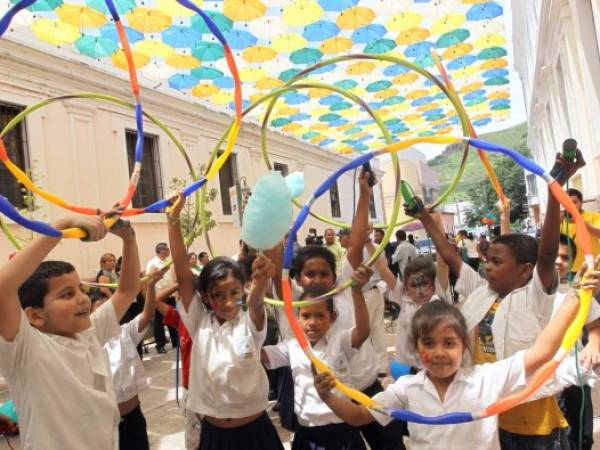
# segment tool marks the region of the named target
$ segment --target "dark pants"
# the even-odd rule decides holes
[[[205,420],[202,420],[200,443],[199,450],[283,450],[283,446],[275,428],[265,411],[260,417],[245,425],[233,428],[220,428],[213,425]]]
[[[119,425],[119,450],[149,450],[149,443],[147,433],[147,427],[145,418],[139,405],[139,406],[125,416],[121,417]]]
[[[290,366],[285,366],[275,370],[277,372],[277,400],[279,404],[279,414],[281,426],[292,432],[296,431],[298,423],[294,408],[294,382],[292,376],[292,372]]]
[[[524,435],[513,433],[500,429],[499,430],[500,445],[502,450],[571,450],[567,436],[568,432],[568,428],[555,428],[551,434],[542,436],[536,435]]]
[[[570,445],[573,450],[591,450],[593,443],[593,409],[591,397],[591,388],[587,385],[583,385],[583,422],[580,421],[580,410],[582,403],[582,396],[581,387],[577,386],[570,386],[563,391],[559,399],[559,403],[564,415],[568,422],[570,427],[568,437]],[[579,435],[581,429],[582,437],[581,447],[579,447]]]
[[[351,426],[345,423],[338,423],[321,426],[309,427],[298,426],[293,439],[291,450],[366,450],[366,447],[358,429]]]
[[[478,258],[468,258],[468,262],[467,260],[468,265],[472,267],[476,272],[478,272],[480,261],[481,260],[477,257]]]
[[[155,342],[158,347],[164,347],[166,344],[166,339],[163,322],[163,316],[157,310],[155,313],[153,326]],[[176,348],[178,345],[178,334],[176,329],[168,326],[170,338],[173,348]],[[169,297],[165,303],[173,307],[177,306],[176,305],[174,297]]]
[[[384,427],[376,421],[361,427],[360,431],[372,450],[406,450],[403,440],[403,436],[408,434],[406,421],[393,420],[391,423]],[[384,390],[378,379],[370,386],[361,392],[371,397]]]

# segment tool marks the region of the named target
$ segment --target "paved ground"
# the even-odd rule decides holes
[[[175,352],[171,350],[166,354],[158,355],[152,348],[148,354],[144,355],[144,364],[151,388],[141,394],[142,402],[142,408],[147,419],[149,436],[152,450],[184,450],[183,430],[184,420],[181,412],[175,400]],[[286,449],[289,449],[290,433],[280,428],[278,422],[277,413],[271,413],[273,420],[279,430]],[[593,446],[595,450],[600,450],[600,416],[594,422],[595,435],[597,443]],[[0,377],[0,402],[8,399],[8,389]],[[594,399],[595,409],[600,414],[600,396],[597,390],[593,395]],[[18,439],[11,439],[11,444],[15,450],[19,449]],[[8,450],[9,448],[5,441],[0,441],[0,450]],[[391,345],[393,338],[389,335]]]

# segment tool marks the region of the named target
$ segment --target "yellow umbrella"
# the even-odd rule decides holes
[[[258,63],[267,61],[273,59],[277,56],[277,52],[274,50],[268,47],[257,45],[247,48],[242,52],[242,56],[247,62],[252,63]]]
[[[450,60],[462,56],[469,54],[473,50],[473,46],[468,43],[460,43],[449,47],[444,51],[442,55],[444,59]]]
[[[156,4],[156,9],[161,12],[169,16],[174,17],[190,17],[196,14],[194,11],[183,6],[175,0],[158,0]],[[199,7],[203,7],[203,0],[189,0],[193,3]]]
[[[375,97],[378,99],[384,99],[392,97],[397,95],[399,91],[397,89],[393,88],[389,88],[384,90],[376,92]]]
[[[240,79],[244,82],[255,82],[258,80],[266,77],[267,73],[264,69],[260,68],[255,68],[251,67],[249,68],[241,69],[239,72]]]
[[[397,76],[391,81],[395,84],[409,84],[417,80],[419,77],[416,73],[412,72],[408,72]]]
[[[156,33],[161,32],[170,26],[172,22],[172,18],[169,16],[157,10],[139,7],[132,10],[128,13],[126,15],[127,22],[130,27],[142,33]]]
[[[490,117],[490,114],[488,113],[483,113],[485,114],[481,114],[473,116],[471,118],[472,121],[475,121],[483,119]]]
[[[277,115],[280,116],[285,116],[292,115],[296,114],[300,112],[299,108],[287,106],[283,106],[277,109]]]
[[[200,67],[201,61],[191,55],[187,55],[178,53],[173,53],[165,59],[165,63],[177,69],[191,69],[195,68]]]
[[[326,139],[326,137],[321,135],[319,135],[314,137],[309,141],[313,144],[319,144],[322,140]],[[328,126],[324,124],[323,124],[326,128]]]
[[[320,50],[325,54],[331,54],[343,52],[348,50],[353,47],[354,43],[351,39],[344,37],[336,36],[325,40],[321,43]]]
[[[405,116],[404,116],[403,120],[409,122],[413,122],[423,118],[421,114],[410,114]]]
[[[439,135],[443,135],[451,133],[454,130],[450,127],[445,127],[447,128],[444,128],[436,130],[436,134]]]
[[[465,15],[460,13],[454,13],[443,16],[432,24],[431,29],[431,34],[441,34],[449,32],[461,26],[466,20]]]
[[[406,95],[406,99],[413,100],[418,99],[426,96],[430,93],[426,90],[422,89],[418,89],[410,92]]]
[[[355,29],[368,24],[372,22],[375,17],[375,13],[369,8],[355,6],[342,11],[338,17],[336,23],[342,29]]]
[[[55,10],[56,14],[63,22],[81,29],[82,28],[94,28],[99,27],[105,24],[107,20],[105,15],[100,12],[83,5],[62,3],[62,5]]]
[[[400,45],[408,45],[425,40],[431,35],[428,29],[422,28],[417,27],[401,31],[396,39],[396,43]]]
[[[215,104],[222,106],[228,105],[232,100],[233,102],[233,91],[220,91],[215,94],[211,96],[211,101]]]
[[[153,40],[143,40],[138,42],[134,46],[135,50],[140,53],[150,57],[161,57],[166,58],[172,55],[175,51],[172,47],[168,45],[161,41]]]
[[[421,14],[411,11],[405,11],[391,17],[388,21],[387,26],[388,31],[394,31],[401,32],[406,31],[412,29],[416,27],[421,23],[422,19]]]
[[[264,97],[265,95],[261,93],[257,93],[250,96],[250,102],[252,103],[256,103]],[[262,116],[261,119],[259,120],[262,120]]]
[[[279,80],[278,78],[270,77],[266,77],[256,81],[255,86],[257,89],[264,90],[269,90],[274,89],[283,85],[283,81]]]
[[[361,61],[350,64],[346,69],[346,73],[350,75],[359,75],[369,73],[375,69],[375,65],[371,62],[365,61]]]
[[[336,128],[339,131],[345,131],[354,127],[354,124],[352,123],[346,123],[348,124],[341,125]]]
[[[433,102],[417,107],[417,110],[421,112],[429,111],[429,110],[438,108],[439,106],[439,104],[435,102]]]
[[[45,42],[56,45],[71,43],[78,39],[80,36],[79,30],[75,27],[66,23],[50,19],[38,19],[32,24],[32,29],[37,38]]]
[[[285,23],[292,26],[305,26],[319,20],[323,15],[323,10],[316,0],[295,0],[285,7],[282,14],[282,18]]]
[[[286,132],[292,132],[302,127],[301,126],[301,125],[297,123],[292,122],[285,124],[282,128],[282,130]]]
[[[190,90],[194,96],[202,98],[211,96],[219,92],[219,88],[217,86],[210,84],[203,83],[195,86]]]
[[[224,0],[223,7],[223,14],[233,20],[244,21],[249,21],[264,16],[267,8],[260,0]]]
[[[495,59],[491,59],[486,61],[480,66],[481,70],[484,70],[500,68],[506,67],[508,64],[506,60],[502,58],[497,58]]]
[[[488,96],[489,101],[490,100],[501,99],[510,98],[510,93],[507,91],[497,91],[492,93],[491,92]]]
[[[112,55],[112,59],[113,65],[124,70],[128,70],[128,66],[124,51],[120,49]],[[134,66],[137,69],[141,68],[145,66],[149,63],[150,59],[147,55],[142,54],[135,51],[130,52],[132,55]]]
[[[272,42],[271,47],[279,52],[286,53],[290,53],[296,50],[306,47],[307,43],[306,39],[300,35],[296,33],[284,33],[278,35],[274,38]]]
[[[503,35],[496,33],[492,33],[481,36],[474,42],[474,47],[479,49],[502,46],[506,43],[506,39]]]
[[[459,89],[459,92],[463,94],[469,93],[479,89],[483,87],[485,85],[481,82],[475,82],[467,84]]]
[[[310,129],[315,131],[319,131],[324,130],[329,128],[329,125],[328,125],[324,123],[316,123],[312,125],[311,125]]]
[[[465,67],[461,69],[451,72],[452,77],[456,79],[459,79],[468,78],[479,72],[478,68],[474,66],[468,66],[470,67]]]
[[[308,90],[308,96],[311,98],[321,98],[330,95],[331,91],[324,89],[316,88],[312,88]]]

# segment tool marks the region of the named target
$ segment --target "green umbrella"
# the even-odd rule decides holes
[[[342,101],[334,104],[329,107],[330,111],[340,111],[345,110],[352,107],[352,105],[351,103]]]
[[[200,67],[191,70],[191,74],[195,77],[201,80],[205,79],[208,80],[212,80],[224,76],[223,72],[215,68],[207,67]]]
[[[207,42],[203,41],[198,43],[192,50],[192,55],[202,61],[215,61],[220,59],[224,57],[224,49],[220,43],[212,42]]]
[[[290,60],[295,64],[313,64],[320,60],[323,54],[320,50],[313,48],[306,47],[292,52],[290,56]]]
[[[337,114],[333,113],[329,113],[322,115],[319,117],[319,121],[324,122],[330,122],[339,119],[341,116]]]
[[[502,85],[509,84],[509,79],[508,79],[504,77],[492,77],[494,78],[490,78],[485,81],[485,85],[489,86]]]
[[[364,53],[371,54],[382,54],[388,52],[396,47],[396,41],[389,39],[378,39],[378,40],[371,42],[364,47]]]
[[[57,8],[63,4],[63,0],[37,0],[29,7],[27,9],[33,12],[42,11],[51,11]],[[14,4],[18,3],[19,0],[10,0],[11,3]]]
[[[124,14],[137,6],[135,0],[113,0],[118,13],[120,14]],[[86,0],[86,5],[91,8],[104,13],[108,15],[109,11],[105,0]]]
[[[501,110],[505,110],[510,109],[510,105],[508,104],[499,104],[492,106],[490,109],[494,111]]]
[[[470,32],[466,29],[455,29],[455,30],[442,34],[435,44],[436,48],[447,48],[460,43],[466,40],[470,36]]]
[[[289,119],[285,118],[278,118],[271,121],[271,125],[275,127],[280,127],[290,123],[292,122]]]
[[[378,80],[380,81],[373,82],[367,85],[366,90],[369,92],[375,92],[387,89],[393,84],[390,81],[386,80]]]
[[[100,58],[109,56],[115,52],[119,47],[117,43],[112,40],[98,36],[92,36],[84,35],[74,42],[75,46],[81,54],[94,58]]]
[[[233,21],[221,13],[210,11],[205,12],[215,23],[217,27],[221,32],[225,33],[231,31],[233,27]],[[202,17],[198,15],[194,15],[191,19],[191,26],[202,33],[213,34],[206,25]]]
[[[502,47],[490,47],[485,49],[484,49],[477,55],[478,59],[482,60],[499,58],[507,55],[507,50]]]

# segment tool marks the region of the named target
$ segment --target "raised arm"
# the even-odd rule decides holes
[[[274,265],[265,255],[259,255],[252,264],[252,281],[250,291],[248,295],[246,303],[248,307],[249,315],[257,330],[262,330],[265,324],[265,319],[264,298],[266,293],[270,286],[271,280],[274,274]]]
[[[365,340],[369,337],[370,333],[369,318],[368,311],[363,293],[362,288],[368,281],[372,275],[372,271],[368,267],[361,263],[361,265],[356,269],[352,275],[353,285],[351,289],[354,307],[355,321],[355,326],[352,330],[351,339],[352,348],[359,348]]]
[[[500,218],[500,235],[511,234],[512,230],[510,222],[510,201],[508,198],[506,207],[500,200],[496,204],[496,208],[498,209]]]
[[[60,238],[44,236],[38,236],[12,258],[0,271],[0,310],[0,334],[6,341],[12,341],[18,333],[22,308],[18,296],[18,289],[34,272],[39,265],[50,252],[59,242]],[[103,238],[106,233],[106,229],[101,218],[97,217],[68,217],[53,223],[53,227],[60,230],[75,227],[84,229],[87,234],[87,240],[94,241]]]
[[[160,290],[155,294],[156,300],[155,302],[157,311],[164,316],[168,313],[168,310],[173,307],[165,303],[178,289],[178,284],[176,283],[168,287]]]
[[[187,311],[196,291],[193,274],[189,265],[187,253],[185,246],[180,224],[180,214],[185,202],[185,198],[183,194],[179,194],[172,206],[168,208],[167,214],[168,222],[168,233],[172,259],[179,288],[182,303]]]
[[[349,238],[349,245],[347,255],[348,260],[354,270],[363,262],[363,250],[365,242],[367,238],[369,226],[369,205],[372,194],[372,188],[368,183],[370,174],[362,170],[359,179],[359,186],[360,192],[355,215]]]
[[[397,278],[392,272],[387,264],[387,260],[380,255],[374,262],[373,266],[380,274],[383,280],[388,286],[392,291],[395,287],[397,282]],[[368,240],[365,245],[365,246],[370,256],[375,252],[376,248],[372,241]]]
[[[140,315],[140,320],[138,326],[138,332],[143,331],[153,318],[156,310],[156,291],[155,293],[156,283],[162,278],[164,274],[170,267],[166,266],[161,269],[156,270],[149,274],[149,278],[143,287],[145,290],[145,299],[143,311]]]
[[[445,290],[448,288],[449,278],[449,267],[444,258],[436,258],[436,277],[442,289]],[[440,213],[436,211],[432,211],[431,215],[435,224],[437,228],[443,235],[446,242],[445,235],[445,230],[442,217]]]

